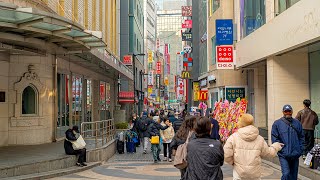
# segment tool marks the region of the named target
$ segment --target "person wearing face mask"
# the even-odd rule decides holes
[[[302,126],[300,122],[296,119],[292,117],[293,111],[292,107],[289,105],[284,105],[283,110],[283,117],[277,120],[273,124],[271,133],[272,143],[278,142],[284,144],[284,146],[281,151],[278,152],[279,159],[281,167],[282,173],[281,180],[297,180],[298,175],[299,159],[303,152],[304,148],[303,143],[304,145],[304,135]]]
[[[83,166],[87,166],[87,164],[85,164],[86,160],[86,148],[81,149],[77,150],[74,150],[71,142],[77,140],[79,136],[79,130],[78,126],[73,126],[72,129],[68,129],[65,133],[66,134],[66,138],[64,142],[64,146],[65,152],[67,155],[79,155],[78,160],[78,161],[76,164],[76,165],[81,167]]]

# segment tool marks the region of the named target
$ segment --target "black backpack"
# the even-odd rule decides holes
[[[140,121],[139,125],[140,123],[139,127],[140,131],[144,132],[145,131],[148,129],[148,119],[145,117],[144,117],[140,119]]]

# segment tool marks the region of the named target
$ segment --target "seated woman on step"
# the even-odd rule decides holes
[[[64,148],[67,155],[79,155],[78,160],[78,161],[76,164],[76,165],[81,167],[84,166],[88,166],[83,162],[86,162],[86,150],[85,148],[77,150],[74,150],[72,145],[72,141],[76,141],[78,139],[79,135],[79,131],[78,126],[73,126],[72,129],[68,129],[65,133],[66,134],[66,138],[64,142]]]

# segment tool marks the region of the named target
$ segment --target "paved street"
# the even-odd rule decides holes
[[[113,180],[118,179],[125,180],[129,179],[136,180],[148,179],[157,180],[164,180],[162,179],[171,180],[169,179],[175,180],[179,179],[180,174],[178,170],[172,166],[172,164],[168,162],[162,162],[154,165],[150,151],[148,154],[142,154],[142,150],[139,148],[137,153],[131,154],[115,154],[109,161],[98,167],[82,172],[61,177],[54,178],[54,180],[65,180],[88,179],[102,179]],[[281,172],[266,165],[263,165],[263,179],[275,180],[281,178]],[[232,180],[232,169],[230,165],[225,165],[222,167],[224,175],[224,179],[228,180]]]

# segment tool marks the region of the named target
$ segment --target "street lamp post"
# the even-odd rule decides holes
[[[138,113],[136,111],[135,99],[136,95],[135,97],[136,92],[135,94],[136,90],[136,64],[135,66],[136,62],[136,57],[139,56],[145,56],[145,55],[144,53],[134,54],[134,53],[132,54],[133,58],[133,74],[134,78],[133,82],[134,82],[133,86],[135,87],[133,87],[134,93],[134,113]]]

